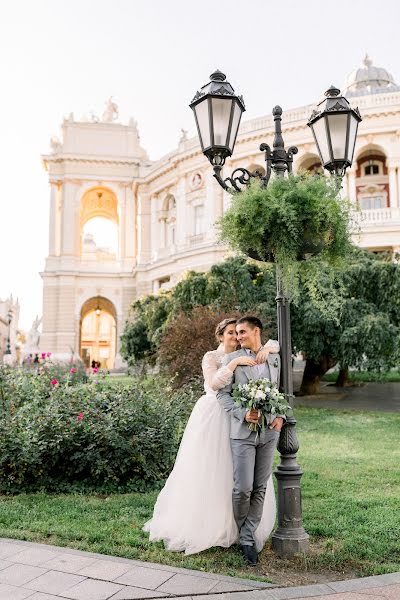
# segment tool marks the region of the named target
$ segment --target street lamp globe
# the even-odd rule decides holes
[[[357,108],[352,108],[347,100],[334,85],[325,92],[325,99],[320,103],[309,118],[308,125],[311,128],[323,167],[332,173],[343,176],[347,167],[352,165],[358,125],[362,119]]]
[[[230,83],[226,81],[226,77],[221,71],[217,70],[210,76],[210,81],[197,92],[190,105],[194,113],[202,150],[213,166],[222,167],[226,158],[232,155],[242,114],[245,110],[243,98],[237,95]]]

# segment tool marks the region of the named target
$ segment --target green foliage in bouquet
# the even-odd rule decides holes
[[[237,405],[246,409],[246,411],[253,410],[258,410],[260,415],[260,425],[253,423],[249,423],[248,428],[253,431],[257,431],[260,426],[262,430],[268,422],[279,415],[284,415],[291,409],[290,405],[286,402],[284,394],[279,391],[278,387],[267,379],[250,380],[247,384],[234,384],[232,395]]]
[[[340,179],[304,173],[283,178],[276,178],[270,182],[267,188],[261,187],[259,182],[254,182],[241,192],[234,195],[231,206],[218,223],[221,241],[229,244],[232,248],[258,260],[276,263],[281,275],[286,293],[296,304],[299,299],[300,280],[309,287],[312,296],[318,303],[318,277],[321,263],[327,263],[336,267],[343,263],[353,248],[351,239],[352,223],[350,202],[339,197]]]

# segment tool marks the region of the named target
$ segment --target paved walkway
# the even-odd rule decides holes
[[[344,409],[367,411],[400,412],[400,382],[384,382],[380,383],[374,382],[368,382],[359,386],[345,387],[336,387],[332,383],[322,381],[320,385],[320,393],[313,396],[296,396],[295,401],[295,407],[300,406],[321,408]],[[295,393],[298,393],[302,380],[305,361],[296,360],[293,375],[293,385]]]
[[[295,402],[295,406],[301,406],[322,408],[345,409],[365,411],[400,412],[400,383],[395,382],[391,383],[384,383],[368,382],[361,386],[353,387],[340,388],[326,382],[321,382],[320,393],[314,396],[296,396]]]
[[[178,597],[182,600],[189,600],[203,597],[207,600],[294,600],[305,598],[314,598],[320,600],[400,600],[400,573],[293,588],[278,588],[270,584],[161,565],[90,553],[64,548],[8,539],[0,539],[0,600],[124,600]]]

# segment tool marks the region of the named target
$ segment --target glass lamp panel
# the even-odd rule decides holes
[[[351,112],[348,118],[350,118],[349,137],[348,144],[347,159],[351,165],[353,159],[354,151],[357,133],[358,125],[358,121]]]
[[[331,161],[326,129],[325,124],[325,118],[323,117],[313,123],[312,126],[317,143],[320,153],[321,161],[323,165]]]
[[[194,107],[195,112],[198,126],[201,145],[203,150],[211,145],[210,128],[209,114],[208,107],[208,99],[204,99]]]
[[[334,160],[338,160],[342,161],[346,159],[346,151],[347,129],[347,125],[348,113],[343,113],[341,114],[333,114],[327,116],[331,140],[333,156]]]
[[[228,144],[229,148],[232,154],[233,151],[239,126],[242,113],[242,110],[238,102],[234,101],[234,109],[231,128]]]
[[[212,108],[213,130],[214,135],[213,146],[227,146],[227,137],[229,128],[232,100],[231,98],[212,98],[211,101]]]

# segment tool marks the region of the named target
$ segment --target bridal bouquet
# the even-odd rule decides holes
[[[259,411],[259,416],[262,418],[260,424],[250,423],[247,426],[253,431],[257,431],[259,427],[264,428],[270,416],[283,415],[292,407],[286,403],[284,394],[279,391],[276,385],[272,383],[267,379],[254,379],[245,384],[234,384],[232,395],[237,405],[250,410],[254,409]]]

